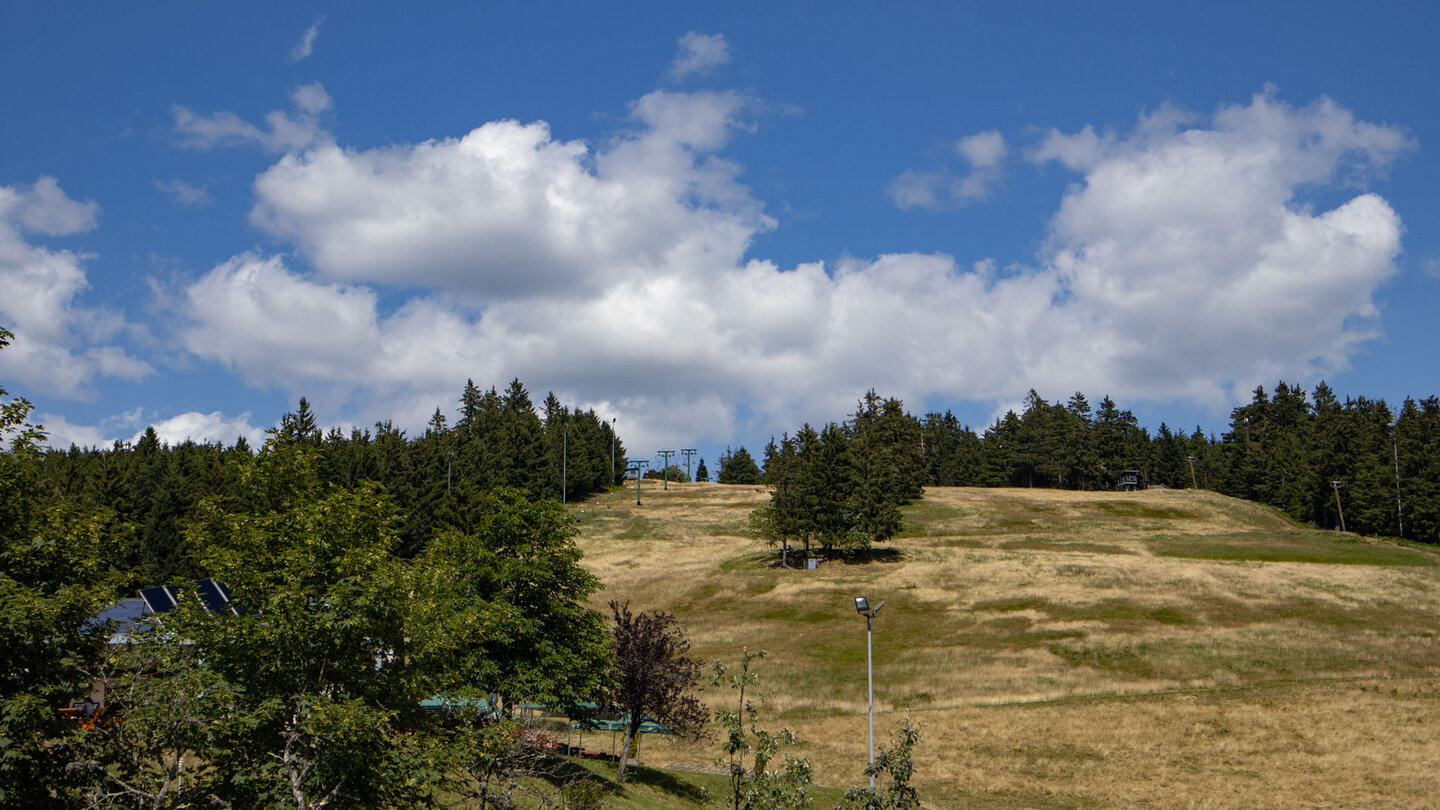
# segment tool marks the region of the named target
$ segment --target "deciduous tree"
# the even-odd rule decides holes
[[[627,763],[641,726],[648,719],[669,727],[672,733],[700,736],[708,715],[693,691],[700,679],[701,664],[687,656],[689,644],[673,615],[663,612],[632,614],[628,604],[611,601],[615,654],[613,703],[625,713],[624,743],[618,769],[617,781],[624,782]]]

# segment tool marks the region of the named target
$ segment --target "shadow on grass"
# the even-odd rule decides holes
[[[626,783],[620,784],[615,779],[615,764],[611,762],[596,763],[588,767],[577,760],[559,757],[549,760],[542,778],[556,788],[571,787],[582,785],[598,790],[611,797],[618,797],[625,793],[627,787],[642,786],[657,790],[694,804],[701,804],[706,798],[702,787],[688,782],[666,771],[633,763],[626,767]]]
[[[665,771],[644,766],[632,765],[627,768],[627,783],[631,783],[651,787],[698,804],[705,799],[704,793],[698,786],[686,782]]]
[[[905,556],[900,550],[893,548],[869,548],[837,556],[838,560],[848,565],[862,565],[874,563],[897,563],[905,561]]]
[[[563,757],[551,757],[546,759],[546,766],[538,776],[556,788],[568,785],[586,784],[599,789],[610,795],[616,795],[621,788],[612,780],[585,767],[575,760]]]

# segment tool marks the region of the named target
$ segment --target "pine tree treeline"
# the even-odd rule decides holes
[[[1115,490],[1127,472],[1137,472],[1141,486],[1198,487],[1274,506],[1297,520],[1328,529],[1340,525],[1333,482],[1339,481],[1346,528],[1353,532],[1440,542],[1440,398],[1407,399],[1396,415],[1384,401],[1361,397],[1340,401],[1324,381],[1310,393],[1280,381],[1271,395],[1257,387],[1250,402],[1233,410],[1229,430],[1218,439],[1197,427],[1188,434],[1162,423],[1153,435],[1107,395],[1093,409],[1085,395],[1077,392],[1065,402],[1049,402],[1030,390],[1021,413],[1010,411],[979,434],[949,412],[910,417],[897,400],[880,401],[873,391],[862,400],[854,423],[828,425],[819,432],[807,425],[767,447],[762,481],[772,486],[772,502],[756,516],[757,528],[774,539],[834,548],[861,547],[863,535],[877,541],[898,532],[898,505],[918,494],[905,459],[914,458],[920,482],[926,486],[1048,487],[1081,490]],[[885,423],[871,443],[854,440],[857,427]],[[868,527],[846,541],[847,533],[860,524]]]
[[[610,425],[592,410],[580,411],[562,405],[553,393],[547,396],[538,413],[518,378],[502,394],[493,387],[483,393],[469,380],[461,396],[454,426],[439,407],[421,436],[411,437],[388,420],[376,423],[373,429],[322,432],[306,398],[301,398],[296,411],[285,414],[276,430],[277,441],[307,445],[314,449],[322,482],[350,489],[365,481],[379,482],[401,508],[401,554],[416,555],[437,530],[448,528],[471,533],[487,493],[498,487],[512,487],[537,498],[577,500],[621,482],[621,472],[612,468],[612,457],[623,459],[626,451]],[[125,558],[115,563],[140,585],[180,581],[201,576],[183,550],[185,525],[206,497],[237,498],[234,457],[252,455],[243,437],[230,447],[187,441],[170,447],[149,427],[137,441],[104,449],[71,449],[44,454],[42,481],[53,500],[112,509],[119,525],[130,526],[133,541]]]

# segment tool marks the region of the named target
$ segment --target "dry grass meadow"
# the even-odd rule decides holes
[[[679,617],[701,659],[735,659],[743,646],[764,648],[765,725],[795,729],[822,785],[861,783],[866,744],[864,619],[852,609],[856,594],[888,603],[875,622],[877,744],[907,711],[924,726],[917,781],[927,806],[1021,808],[1440,807],[1440,556],[1432,551],[1298,527],[1269,509],[1202,491],[1079,493],[1042,490],[932,489],[906,512],[906,533],[866,563],[826,562],[814,571],[772,569],[773,552],[748,532],[748,511],[769,496],[762,487],[672,483],[668,492],[647,482],[639,508],[631,488],[575,505],[586,565],[607,584],[595,604],[627,599],[636,610],[669,610]],[[647,764],[699,769],[714,765],[719,745],[645,740]]]

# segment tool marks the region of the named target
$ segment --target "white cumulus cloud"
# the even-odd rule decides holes
[[[1374,292],[1394,274],[1403,225],[1383,198],[1362,190],[1324,210],[1305,197],[1311,189],[1341,190],[1384,168],[1412,145],[1402,131],[1363,122],[1327,99],[1297,109],[1266,93],[1206,116],[1166,108],[1114,132],[1049,133],[1030,153],[1031,160],[1057,160],[1080,176],[1060,202],[1042,251],[1025,267],[913,252],[784,267],[747,255],[755,235],[776,225],[739,180],[741,169],[721,154],[747,104],[736,94],[653,93],[634,103],[631,129],[600,147],[556,139],[544,123],[491,122],[460,138],[357,152],[326,142],[286,155],[256,180],[255,223],[296,245],[312,267],[292,267],[280,258],[244,254],[218,266],[183,293],[184,338],[189,351],[237,369],[250,382],[308,394],[322,411],[362,424],[380,417],[418,428],[437,405],[449,411],[465,378],[500,386],[513,377],[621,420],[623,436],[638,449],[681,440],[718,442],[844,414],[870,386],[922,408],[927,396],[1010,403],[1029,389],[1225,405],[1255,381],[1307,378],[1340,369],[1377,327]],[[954,145],[975,171],[1002,166],[1009,150],[1000,134],[981,133]]]
[[[210,413],[188,412],[155,422],[151,425],[162,443],[173,446],[189,441],[203,444],[212,443],[231,446],[242,436],[253,447],[259,447],[264,441],[264,428],[251,425],[249,411],[230,418],[218,410]],[[144,434],[142,429],[128,439],[133,444]]]
[[[287,155],[256,180],[257,203],[250,218],[258,226],[299,246],[324,279],[441,288],[478,302],[538,295],[582,297],[685,261],[733,267],[756,232],[774,225],[736,178],[738,167],[712,154],[725,145],[747,101],[735,93],[678,94],[657,92],[638,100],[631,113],[639,129],[594,154],[584,142],[554,140],[546,123],[491,122],[460,138],[362,151],[349,150],[330,144]]]
[[[94,201],[81,202],[69,198],[52,177],[42,177],[31,186],[0,186],[0,306],[0,323],[16,335],[12,344],[0,354],[0,373],[37,391],[67,398],[88,399],[94,396],[93,382],[96,377],[109,376],[135,380],[152,373],[151,367],[110,342],[128,326],[120,314],[109,309],[80,307],[76,299],[90,286],[82,264],[89,256],[31,243],[31,235],[66,236],[94,229],[100,208]]]

